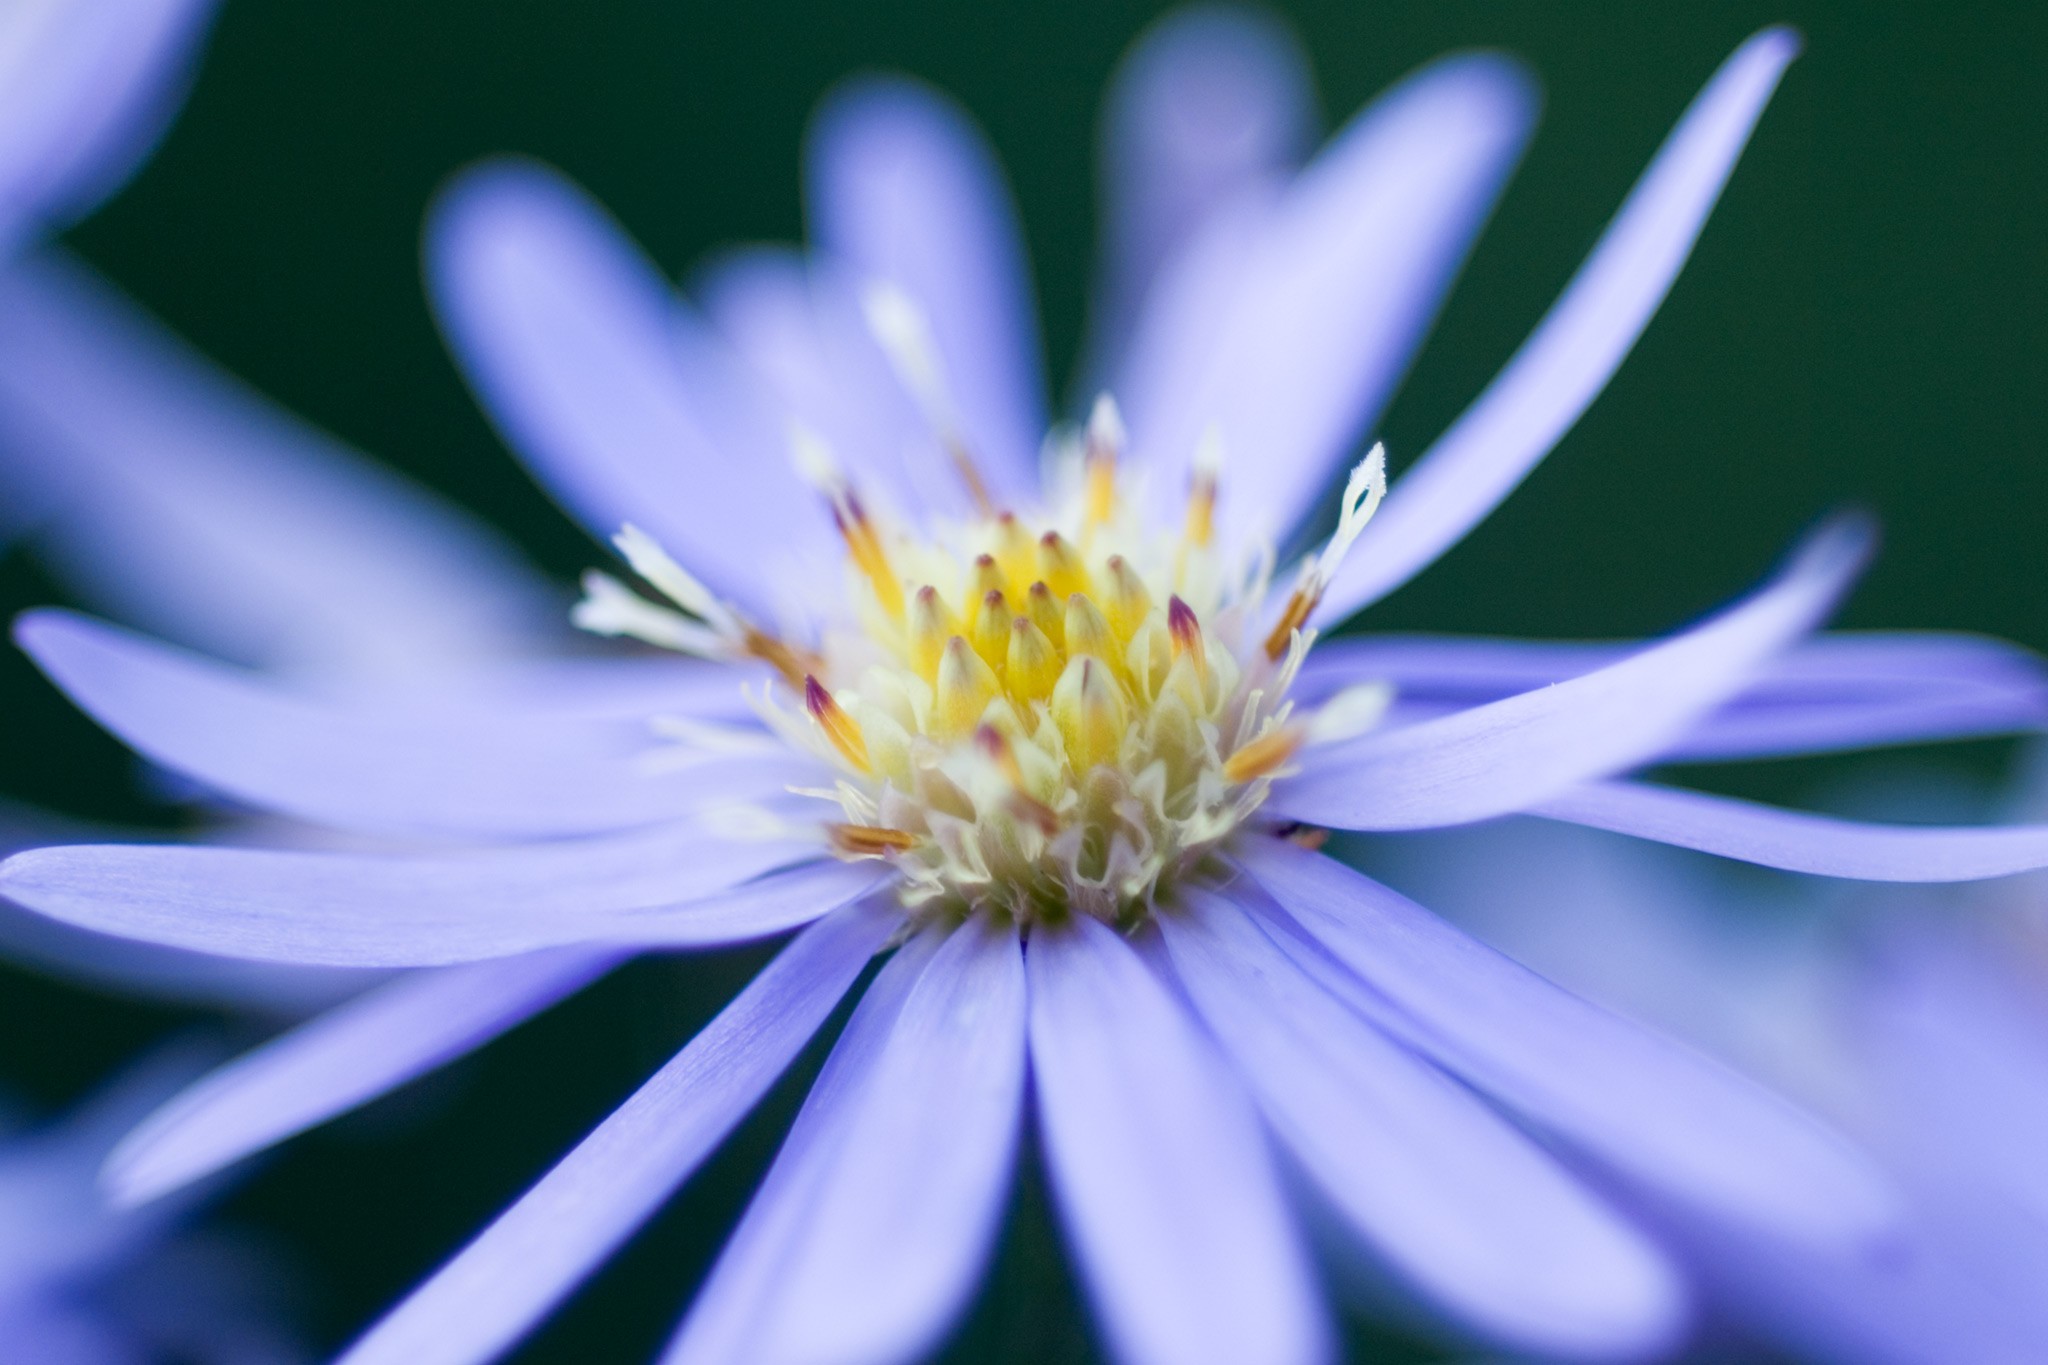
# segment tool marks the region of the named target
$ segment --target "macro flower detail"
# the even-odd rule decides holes
[[[1323,1360],[1334,1348],[1289,1169],[1398,1283],[1465,1334],[1554,1357],[1623,1358],[1674,1345],[1688,1324],[1689,1284],[1636,1207],[1674,1205],[1791,1240],[1858,1250],[1890,1224],[1888,1191],[1854,1150],[1768,1091],[1547,983],[1314,847],[1319,829],[1415,830],[1525,812],[1835,875],[1938,880],[2048,865],[2048,828],[1886,830],[1635,782],[1644,767],[1999,732],[2043,722],[2041,667],[2018,650],[1946,636],[1815,636],[1869,553],[1860,520],[1827,522],[1751,595],[1664,641],[1619,647],[1318,634],[1417,574],[1509,493],[1602,388],[1664,296],[1797,43],[1780,29],[1745,42],[1696,99],[1553,310],[1468,411],[1389,488],[1379,448],[1352,464],[1520,149],[1533,114],[1525,78],[1500,57],[1452,57],[1391,90],[1296,173],[1288,139],[1189,147],[1177,104],[1221,65],[1276,111],[1300,107],[1291,66],[1256,22],[1200,13],[1167,23],[1130,65],[1111,126],[1132,195],[1115,243],[1091,390],[1111,395],[1071,429],[1046,418],[1022,262],[995,167],[958,111],[907,82],[859,84],[828,103],[811,146],[812,254],[757,249],[721,261],[685,302],[578,190],[528,162],[475,168],[444,195],[429,232],[429,279],[446,334],[493,419],[568,507],[617,546],[638,582],[590,576],[578,622],[664,647],[665,657],[577,658],[360,692],[289,686],[60,611],[26,616],[20,642],[78,703],[145,756],[226,798],[364,839],[348,851],[126,846],[35,849],[0,866],[0,892],[45,915],[100,932],[263,961],[412,969],[206,1076],[143,1123],[108,1162],[116,1197],[146,1201],[348,1109],[478,1045],[636,955],[795,934],[723,1012],[501,1216],[348,1350],[348,1365],[485,1361],[512,1347],[707,1159],[884,952],[766,1178],[671,1342],[668,1361],[902,1361],[932,1347],[967,1302],[996,1233],[1028,1099],[1079,1275],[1116,1357],[1133,1362]],[[1293,569],[1280,556],[1348,463],[1333,530]]]

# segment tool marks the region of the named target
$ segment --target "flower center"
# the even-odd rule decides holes
[[[801,696],[802,709],[769,695],[758,706],[770,727],[838,770],[828,837],[841,857],[890,859],[901,871],[904,904],[935,915],[992,906],[1025,922],[1083,912],[1119,924],[1137,919],[1259,809],[1274,777],[1320,727],[1292,721],[1288,690],[1315,634],[1305,623],[1335,562],[1329,552],[1305,566],[1301,581],[1276,611],[1269,606],[1270,554],[1226,565],[1214,540],[1217,460],[1202,459],[1176,517],[1161,517],[1120,478],[1121,425],[1104,399],[1083,433],[1056,440],[1049,510],[1033,515],[987,505],[973,517],[911,530],[883,524],[815,440],[799,438],[798,462],[829,504],[847,551],[842,626],[801,647],[771,639],[714,597],[631,527],[617,541],[640,575],[696,619],[650,604],[602,575],[590,578],[578,624],[715,657],[766,659]],[[1338,539],[1348,546],[1384,487],[1378,450],[1354,474]],[[1350,734],[1373,722],[1386,697],[1380,691],[1323,711],[1322,731],[1338,718]]]

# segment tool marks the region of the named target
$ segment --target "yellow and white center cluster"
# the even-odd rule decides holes
[[[1236,566],[1221,564],[1213,532],[1218,479],[1214,460],[1200,462],[1179,514],[1164,525],[1119,484],[1122,427],[1105,399],[1082,434],[1059,443],[1052,510],[1037,515],[991,506],[976,479],[977,515],[913,532],[876,516],[815,441],[800,441],[799,463],[829,503],[847,550],[843,608],[818,640],[799,645],[774,639],[714,597],[631,527],[617,541],[640,576],[692,616],[653,605],[601,574],[588,579],[579,624],[716,657],[766,659],[802,701],[764,699],[762,717],[785,738],[838,768],[828,834],[840,856],[889,858],[903,872],[905,904],[942,914],[991,905],[1026,922],[1078,912],[1121,924],[1143,914],[1175,879],[1193,870],[1264,801],[1270,783],[1303,742],[1372,724],[1384,695],[1348,695],[1307,725],[1291,719],[1287,690],[1314,635],[1304,621],[1385,484],[1378,450],[1353,474],[1338,535],[1277,608],[1268,605],[1269,554]]]

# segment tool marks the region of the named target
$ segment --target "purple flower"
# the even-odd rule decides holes
[[[1489,55],[1438,62],[1383,96],[1296,173],[1297,78],[1283,42],[1247,21],[1204,14],[1169,23],[1129,66],[1111,124],[1118,194],[1095,367],[1110,400],[1048,439],[1021,257],[995,168],[952,106],[900,81],[855,86],[827,105],[811,148],[812,256],[757,250],[721,263],[686,306],[581,195],[545,169],[509,162],[472,172],[438,209],[429,268],[445,327],[496,420],[569,506],[615,540],[640,584],[590,577],[579,622],[700,657],[607,660],[363,694],[290,687],[61,612],[26,617],[20,641],[79,703],[150,759],[249,806],[412,846],[383,854],[83,846],[22,853],[0,868],[0,891],[48,916],[97,931],[234,957],[412,971],[205,1077],[126,1139],[107,1172],[121,1198],[141,1202],[333,1115],[484,1041],[639,952],[709,947],[803,928],[729,1008],[506,1213],[352,1348],[350,1363],[483,1361],[515,1343],[686,1179],[782,1071],[878,952],[893,947],[670,1350],[671,1361],[898,1361],[932,1345],[969,1295],[997,1226],[1028,1088],[1070,1242],[1112,1348],[1128,1361],[1321,1359],[1331,1344],[1281,1159],[1415,1295],[1476,1336],[1554,1355],[1613,1359],[1663,1348],[1685,1330],[1689,1290],[1672,1260],[1604,1190],[1610,1184],[1798,1243],[1855,1248],[1890,1225],[1889,1191],[1853,1150],[1766,1090],[1541,980],[1310,845],[1314,829],[1417,829],[1529,811],[1781,866],[1884,879],[1970,878],[2048,864],[2048,828],[1895,831],[1643,785],[1619,776],[1669,758],[1730,759],[2039,725],[2044,677],[2018,650],[1945,636],[1810,637],[1862,564],[1868,533],[1853,521],[1825,526],[1758,592],[1689,630],[1645,647],[1316,636],[1424,568],[1508,493],[1601,389],[1661,300],[1797,42],[1772,29],[1743,45],[1696,100],[1560,301],[1490,387],[1389,493],[1378,448],[1351,469],[1333,534],[1274,587],[1274,554],[1386,401],[1523,143],[1533,106],[1520,71]]]
[[[275,1304],[278,1273],[254,1258],[255,1248],[218,1234],[179,1227],[196,1192],[125,1213],[107,1210],[98,1187],[98,1167],[119,1137],[193,1074],[193,1059],[173,1049],[132,1068],[72,1114],[38,1131],[0,1136],[0,1346],[7,1360],[43,1365],[152,1365],[177,1361],[200,1365],[287,1365],[308,1358],[281,1321]]]

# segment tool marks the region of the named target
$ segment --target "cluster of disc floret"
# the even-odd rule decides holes
[[[1194,869],[1262,804],[1272,779],[1318,727],[1291,721],[1287,689],[1314,634],[1305,623],[1335,561],[1329,552],[1307,564],[1293,593],[1269,603],[1269,555],[1254,555],[1232,575],[1215,547],[1216,460],[1200,460],[1176,526],[1161,525],[1119,489],[1120,422],[1104,400],[1083,432],[1054,444],[1053,511],[1035,517],[992,506],[917,534],[883,523],[815,441],[800,440],[799,463],[829,503],[848,555],[846,625],[801,648],[772,639],[713,597],[631,527],[617,541],[640,575],[696,619],[648,603],[602,575],[591,578],[580,623],[715,657],[767,659],[801,697],[801,708],[763,698],[762,717],[789,741],[815,752],[839,770],[827,836],[840,856],[889,858],[901,871],[905,905],[937,915],[991,906],[1027,922],[1079,912],[1122,923],[1147,913],[1165,886]],[[1384,486],[1377,450],[1353,477],[1339,538],[1348,546]],[[1351,732],[1372,718],[1354,699],[1342,707]]]

